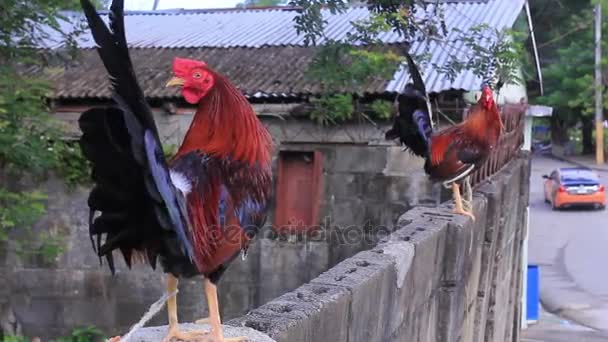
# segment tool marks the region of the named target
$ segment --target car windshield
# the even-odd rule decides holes
[[[598,181],[598,177],[593,171],[585,169],[568,169],[566,170],[561,170],[561,178],[562,182],[575,182],[579,181],[590,182],[588,181],[596,182]]]

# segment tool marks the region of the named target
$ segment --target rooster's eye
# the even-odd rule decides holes
[[[197,72],[193,74],[193,78],[196,78],[197,79],[201,77],[201,74],[198,72]]]

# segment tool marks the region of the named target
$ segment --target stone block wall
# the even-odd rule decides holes
[[[528,196],[529,163],[527,155],[522,155],[480,187],[474,196],[475,222],[465,217],[452,215],[450,203],[434,209],[416,207],[400,217],[397,230],[370,250],[361,252],[341,262],[308,283],[275,299],[242,317],[228,321],[228,325],[250,327],[266,334],[276,341],[406,341],[410,342],[491,341],[502,342],[519,340],[522,271],[520,258],[525,225]]]

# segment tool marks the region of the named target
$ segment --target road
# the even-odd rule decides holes
[[[585,326],[605,331],[608,341],[608,211],[582,210],[552,211],[549,205],[544,203],[542,174],[547,174],[559,167],[571,166],[566,163],[547,158],[535,157],[532,163],[530,203],[529,263],[539,265],[541,274],[541,301],[547,310]],[[600,173],[600,180],[608,186],[608,173]]]

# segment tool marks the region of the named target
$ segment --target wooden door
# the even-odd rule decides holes
[[[322,186],[322,156],[319,152],[307,151],[281,151],[279,155],[277,187],[276,191],[275,228],[279,233],[299,233],[311,230],[318,224],[318,216],[321,198]]]

